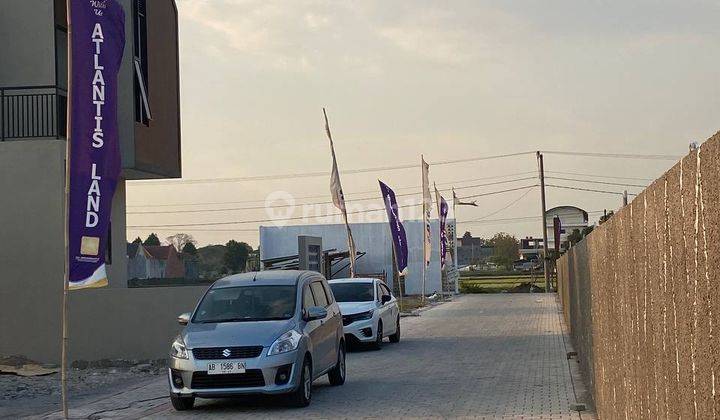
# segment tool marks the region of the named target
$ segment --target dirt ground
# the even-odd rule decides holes
[[[138,386],[149,381],[156,380],[166,371],[160,362],[137,363],[130,361],[103,361],[94,364],[76,363],[76,367],[69,369],[69,390],[70,404],[84,404],[133,386]],[[49,375],[28,377],[11,374],[0,374],[0,418],[17,418],[36,415],[59,409],[61,397],[60,373],[54,373]],[[0,358],[0,360],[21,360],[21,357],[14,356],[13,358]]]

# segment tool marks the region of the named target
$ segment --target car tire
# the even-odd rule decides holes
[[[289,395],[289,399],[290,405],[300,408],[301,407],[306,407],[310,404],[312,396],[312,366],[309,358],[306,358],[303,364],[299,383],[297,389]]]
[[[379,321],[376,334],[376,338],[374,342],[372,344],[372,348],[376,350],[380,350],[382,348],[383,338],[383,330],[382,321]]]
[[[170,398],[173,408],[178,411],[183,411],[190,410],[194,407],[195,397],[179,397],[171,395]]]
[[[396,332],[393,334],[389,336],[389,341],[392,343],[398,343],[400,340],[401,333],[400,328],[400,320],[399,315],[396,322]]]
[[[338,360],[336,366],[329,371],[328,376],[329,382],[331,386],[339,386],[345,384],[346,372],[346,353],[344,344],[340,344],[338,351]]]

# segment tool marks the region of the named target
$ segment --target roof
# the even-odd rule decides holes
[[[218,288],[227,287],[235,287],[249,285],[296,285],[298,281],[310,277],[317,277],[321,274],[313,271],[299,270],[266,270],[268,271],[253,272],[236,274],[225,277],[215,282],[213,286]]]
[[[137,250],[139,245],[137,242],[127,243],[127,256],[129,257],[133,257],[137,254]]]
[[[549,214],[555,212],[559,210],[567,209],[568,210],[576,210],[582,213],[585,220],[588,220],[588,213],[584,210],[578,207],[574,206],[569,206],[565,205],[567,206],[559,206],[546,210],[546,214]]]
[[[168,258],[170,250],[171,245],[166,245],[164,246],[144,246],[144,247],[150,256],[155,259],[164,260]]]
[[[379,279],[371,278],[340,278],[336,279],[330,280],[327,282],[331,284],[340,283],[349,283],[353,282],[362,283],[369,283],[373,282]]]

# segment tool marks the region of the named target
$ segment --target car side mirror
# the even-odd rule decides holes
[[[191,314],[191,313],[187,312],[189,313],[184,313],[180,314],[177,318],[177,320],[179,324],[184,326],[188,324],[190,320]]]
[[[326,309],[321,307],[316,306],[312,306],[305,311],[304,320],[308,322],[310,321],[322,319],[326,318],[328,313]]]
[[[385,304],[391,301],[392,298],[391,295],[382,295],[381,299],[381,303],[384,304]]]

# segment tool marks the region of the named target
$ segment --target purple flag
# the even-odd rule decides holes
[[[553,219],[554,242],[554,245],[556,256],[559,256],[560,250],[561,233],[562,231],[561,222],[558,216],[555,216]]]
[[[408,254],[408,248],[405,230],[399,218],[398,207],[394,191],[381,181],[379,181],[381,191],[385,205],[392,235],[398,268],[401,273],[407,274]]]
[[[441,237],[440,246],[440,255],[441,271],[445,268],[446,257],[448,241],[447,242],[446,222],[449,208],[447,203],[445,199],[438,193],[439,201],[439,219],[440,239]]]
[[[106,273],[105,260],[111,213],[111,205],[120,171],[120,159],[117,114],[118,71],[121,63],[125,42],[124,24],[125,20],[123,8],[114,0],[70,0],[71,59],[70,86],[70,120],[68,168],[69,186],[68,227],[69,289],[75,289],[106,286],[108,282]]]

